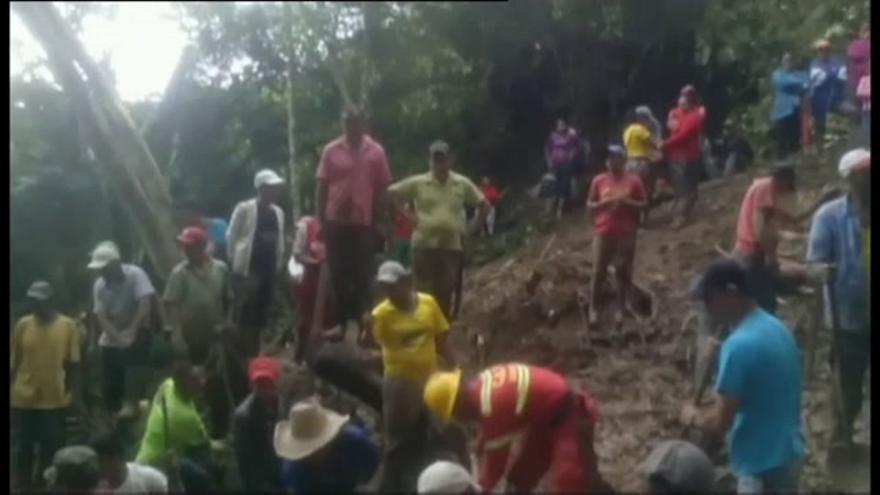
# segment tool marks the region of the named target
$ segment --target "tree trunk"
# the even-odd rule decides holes
[[[129,220],[135,229],[159,277],[163,279],[182,258],[175,240],[175,229],[172,217],[170,194],[157,166],[145,143],[121,104],[114,88],[109,84],[51,3],[17,3],[12,6],[46,52],[53,73],[70,99],[75,111],[81,115],[101,168],[98,172],[107,178],[121,198]]]
[[[288,150],[289,154],[287,172],[288,185],[290,193],[292,222],[296,222],[300,216],[300,212],[302,205],[300,200],[299,179],[296,168],[294,87],[296,55],[293,33],[292,8],[289,2],[282,3],[284,15],[287,57],[286,74],[286,104],[287,116]]]

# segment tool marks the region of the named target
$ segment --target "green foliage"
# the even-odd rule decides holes
[[[439,137],[452,143],[457,155],[457,168],[473,178],[489,173],[505,187],[532,184],[543,171],[542,146],[555,117],[566,114],[590,139],[595,150],[618,136],[623,115],[635,105],[648,104],[661,116],[674,104],[674,96],[685,82],[698,85],[709,108],[710,132],[730,113],[752,137],[759,151],[769,145],[769,75],[786,49],[807,60],[810,42],[826,34],[841,49],[869,14],[867,0],[549,0],[511,0],[507,2],[299,2],[290,4],[291,18],[287,24],[281,3],[188,2],[176,4],[182,25],[200,54],[195,70],[181,81],[173,108],[156,115],[156,103],[134,103],[130,109],[139,126],[155,117],[159,129],[173,128],[179,136],[174,163],[167,171],[174,198],[193,198],[210,215],[228,217],[236,202],[253,195],[251,177],[259,168],[285,169],[287,162],[286,70],[289,59],[294,68],[293,94],[299,196],[308,208],[314,187],[314,173],[323,145],[340,133],[339,113],[347,99],[368,109],[372,134],[386,147],[396,179],[426,169],[427,145]],[[94,173],[94,164],[65,99],[51,83],[19,78],[11,82],[12,293],[19,295],[33,278],[46,277],[68,289],[70,306],[88,299],[84,259],[95,240],[113,238],[123,243],[132,237],[117,201]],[[523,214],[509,232],[477,246],[474,261],[484,261],[536,234]],[[74,26],[96,11],[82,4],[63,6]]]

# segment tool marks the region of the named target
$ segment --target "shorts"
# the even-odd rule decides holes
[[[701,173],[700,161],[685,162],[679,161],[672,161],[669,165],[669,171],[672,184],[677,196],[682,197],[696,197]]]
[[[552,170],[554,176],[555,194],[556,198],[565,200],[569,199],[571,186],[572,172],[572,166],[569,162],[565,164],[557,164],[553,165]]]

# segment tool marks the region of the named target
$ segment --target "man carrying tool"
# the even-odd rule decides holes
[[[823,206],[815,215],[809,237],[807,262],[821,266],[830,274],[825,290],[825,323],[833,332],[832,358],[842,398],[842,411],[837,411],[836,438],[846,446],[852,446],[853,424],[862,407],[864,375],[870,363],[870,295],[869,248],[866,244],[870,239],[870,152],[864,149],[855,149],[844,154],[839,163],[839,173],[846,182],[848,194]]]
[[[647,205],[645,190],[639,177],[625,170],[626,154],[623,148],[613,144],[608,149],[607,166],[608,172],[597,176],[591,184],[587,206],[594,216],[593,260],[594,272],[592,280],[592,291],[589,312],[590,325],[595,325],[598,321],[598,306],[599,294],[604,284],[608,266],[619,257],[620,263],[616,266],[618,307],[615,316],[615,322],[618,326],[622,323],[627,300],[632,290],[632,274],[636,244],[636,237],[641,209]]]
[[[342,116],[344,134],[325,146],[316,174],[316,213],[326,243],[327,259],[339,322],[344,336],[350,322],[354,321],[362,334],[362,319],[372,301],[370,281],[376,242],[376,229],[380,208],[384,204],[386,187],[391,183],[391,175],[384,147],[366,133],[366,117],[361,109],[352,107],[345,110]]]
[[[254,183],[257,197],[240,203],[234,209],[226,236],[228,255],[236,282],[241,313],[238,322],[245,357],[249,358],[259,354],[262,330],[267,326],[273,295],[276,274],[282,265],[285,245],[284,213],[276,204],[284,180],[271,170],[265,169],[255,174]]]
[[[214,357],[208,379],[209,400],[212,417],[211,425],[215,434],[222,435],[228,427],[228,420],[234,401],[231,383],[235,383],[237,389],[243,389],[243,377],[234,372],[242,367],[225,365],[230,357],[224,344],[224,335],[228,336],[233,325],[232,316],[233,297],[229,272],[224,263],[211,257],[206,250],[208,241],[206,232],[199,227],[186,227],[177,238],[187,258],[176,266],[169,277],[163,298],[167,307],[172,326],[166,330],[174,340],[183,343],[191,360],[198,365],[208,365],[209,357]]]
[[[147,325],[155,290],[147,274],[138,266],[121,262],[119,250],[114,242],[106,241],[101,243],[93,250],[88,268],[100,273],[93,286],[94,312],[101,328],[101,334],[98,344],[102,350],[102,372],[104,384],[104,399],[109,412],[118,412],[119,417],[130,417],[138,414],[134,404],[142,397],[144,391],[151,336]]]
[[[409,271],[397,262],[387,261],[378,270],[377,281],[387,298],[372,311],[372,328],[373,336],[382,349],[384,367],[383,390],[383,407],[385,442],[385,469],[380,491],[411,491],[415,485],[405,487],[404,476],[413,472],[412,461],[419,462],[418,455],[406,447],[424,440],[426,433],[422,427],[425,411],[419,399],[425,383],[431,374],[437,370],[440,356],[447,366],[455,366],[455,359],[448,342],[449,324],[433,297],[414,290]]]
[[[573,388],[564,377],[550,370],[522,364],[510,363],[490,367],[471,380],[463,380],[461,370],[433,374],[424,388],[423,398],[430,411],[442,421],[475,422],[479,424],[480,436],[477,444],[480,471],[479,484],[485,491],[491,491],[501,479],[506,478],[514,492],[531,492],[549,468],[554,473],[550,491],[557,493],[595,493],[611,491],[598,472],[598,460],[594,450],[594,431],[598,416],[595,401],[584,392]]]
[[[14,446],[17,485],[26,490],[34,487],[34,462],[36,458],[35,449],[39,450],[38,473],[48,467],[55,451],[64,445],[65,431],[65,416],[74,396],[79,404],[80,393],[78,389],[81,337],[74,320],[58,313],[53,302],[53,289],[47,281],[35,281],[28,290],[27,298],[33,305],[33,312],[19,320],[15,326],[11,347],[11,413],[17,433],[17,440]]]
[[[801,356],[792,333],[783,323],[759,307],[749,292],[746,270],[737,260],[722,259],[712,263],[692,286],[689,296],[704,303],[712,321],[732,328],[731,334],[722,344],[716,390],[716,405],[710,415],[702,416],[692,403],[685,404],[681,417],[684,426],[698,428],[719,437],[729,434],[731,467],[738,480],[738,493],[761,493],[798,492],[799,465],[805,454],[805,442],[801,424],[801,401],[802,387]]]
[[[466,234],[476,233],[483,226],[489,210],[488,202],[473,182],[451,170],[453,163],[449,145],[443,141],[435,141],[429,148],[429,172],[410,177],[392,185],[388,191],[398,212],[404,211],[404,203],[411,201],[415,204],[415,216],[411,219],[415,227],[412,239],[414,276],[417,289],[433,296],[448,320],[450,316],[452,297],[459,274],[463,252],[462,238]],[[465,207],[477,207],[478,212],[466,228]]]
[[[796,194],[796,176],[794,168],[789,165],[775,167],[771,176],[756,178],[745,194],[740,207],[737,223],[734,256],[746,265],[749,288],[751,293],[760,307],[771,314],[775,314],[777,307],[777,292],[786,284],[780,271],[777,253],[781,227],[785,225],[795,227],[811,216],[825,202],[837,193],[836,189],[826,187],[819,199],[806,210],[800,213],[792,214],[784,206]]]

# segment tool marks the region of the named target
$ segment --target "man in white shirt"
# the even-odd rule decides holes
[[[168,493],[168,481],[165,475],[154,467],[125,462],[125,446],[118,434],[110,432],[99,435],[92,441],[91,446],[97,455],[100,480],[98,485],[93,493],[100,494],[142,494],[147,495]]]
[[[259,352],[261,331],[267,326],[268,312],[272,299],[275,276],[282,265],[285,239],[283,211],[276,205],[284,180],[272,170],[266,169],[255,174],[254,185],[257,192],[256,197],[238,204],[233,211],[226,237],[227,253],[237,287],[236,300],[241,303],[239,329],[242,333],[245,358],[251,358]]]
[[[93,307],[101,332],[98,344],[102,351],[104,394],[105,404],[109,411],[128,417],[137,414],[135,403],[143,397],[145,370],[148,363],[150,334],[147,325],[155,290],[147,274],[138,266],[122,263],[118,247],[111,241],[103,241],[93,250],[88,268],[100,273],[93,286]]]

